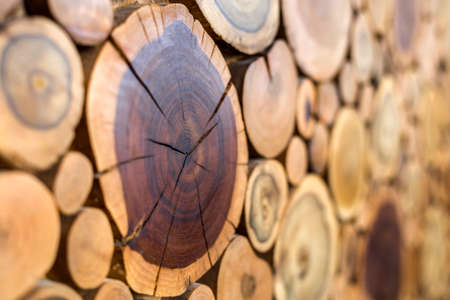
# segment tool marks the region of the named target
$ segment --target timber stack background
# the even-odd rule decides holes
[[[217,299],[221,300],[324,299],[450,299],[450,2],[446,0],[269,0],[238,1],[215,0],[1,0],[0,15],[0,299],[142,299]]]

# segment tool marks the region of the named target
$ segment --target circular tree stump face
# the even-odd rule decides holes
[[[243,124],[236,93],[230,82],[230,75],[222,55],[198,22],[194,21],[184,5],[144,6],[135,12],[112,33],[114,43],[107,43],[100,54],[93,73],[88,98],[88,120],[92,144],[99,171],[104,172],[100,180],[107,205],[124,239],[124,260],[128,282],[135,291],[163,296],[180,295],[187,287],[185,283],[195,281],[214,264],[228,243],[239,221],[245,189],[248,154]]]

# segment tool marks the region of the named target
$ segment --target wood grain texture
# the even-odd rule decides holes
[[[89,291],[84,295],[84,299],[89,300],[134,300],[133,296],[128,286],[123,282],[119,280],[113,279],[106,279],[98,289],[93,290]]]
[[[299,185],[306,174],[308,167],[308,154],[305,142],[298,136],[296,135],[291,138],[288,147],[286,151],[285,162],[285,168],[288,180],[291,184],[295,185]]]
[[[353,24],[351,42],[351,53],[352,63],[354,67],[355,75],[358,82],[367,82],[372,74],[373,65],[374,57],[374,49],[373,42],[374,44],[374,39],[370,25],[369,18],[366,13],[360,13],[357,17]]]
[[[84,92],[82,71],[80,57],[66,33],[48,19],[37,17],[31,18],[19,19],[9,24],[0,34],[0,112],[2,116],[0,123],[0,153],[9,161],[16,166],[40,170],[49,168],[69,146],[74,136],[74,129],[81,116]]]
[[[352,16],[351,11],[350,1],[346,0],[340,0],[332,1],[324,0],[320,1],[310,0],[282,0],[282,12],[285,29],[288,41],[292,48],[298,65],[307,75],[318,81],[325,81],[331,79],[337,72],[345,56],[348,46],[350,25]]]
[[[284,168],[277,160],[258,160],[252,162],[251,170],[247,186],[245,206],[245,218],[247,231],[250,240],[255,249],[260,252],[267,252],[273,245],[278,234],[280,224],[288,199],[288,184]]]
[[[277,40],[268,53],[266,61],[263,57],[258,58],[255,62],[250,65],[245,75],[242,99],[243,105],[243,110],[247,133],[250,140],[258,153],[267,158],[273,158],[280,154],[287,145],[293,133],[295,125],[295,96],[297,84],[297,73],[294,60],[290,51],[286,43],[281,40]]]
[[[319,85],[317,91],[317,113],[320,120],[322,122],[326,125],[332,125],[335,119],[338,109],[339,111],[340,104],[338,92],[336,85],[332,82],[325,82],[320,84]]]
[[[68,215],[76,213],[81,207],[86,200],[92,188],[94,177],[93,168],[91,163],[88,158],[81,153],[74,151],[69,151],[63,158],[60,164],[52,186],[56,201],[58,207],[62,213]]]
[[[60,230],[59,216],[50,191],[37,179],[33,176],[20,171],[0,172],[0,251],[2,258],[0,262],[0,291],[3,299],[14,299],[21,296],[34,286],[37,282],[51,267],[56,257],[58,246]]]
[[[351,105],[355,103],[356,99],[358,86],[357,79],[356,69],[355,65],[350,62],[345,62],[340,71],[339,76],[339,88],[342,99],[344,104]]]
[[[198,22],[190,15],[185,6],[176,4],[162,7],[156,5],[144,6],[136,11],[120,26],[113,31],[111,41],[104,46],[95,65],[89,88],[87,110],[89,131],[98,170],[102,172],[100,180],[106,204],[123,237],[123,256],[128,284],[137,292],[160,296],[173,296],[182,294],[190,284],[207,271],[216,261],[228,243],[240,218],[245,190],[248,154],[244,129],[236,92],[230,81],[229,71],[220,52]]]
[[[315,172],[322,175],[325,171],[328,163],[329,149],[329,130],[325,125],[321,123],[317,123],[314,129],[314,132],[310,140],[308,147],[309,161],[310,159],[312,170]]]
[[[370,84],[365,84],[361,89],[358,105],[358,112],[360,117],[362,121],[366,123],[370,122],[372,118],[373,108],[374,89],[372,85]]]
[[[329,170],[328,174],[330,185],[332,191],[337,205],[339,216],[343,219],[348,219],[356,216],[363,200],[365,195],[365,175],[367,168],[367,152],[366,145],[367,141],[366,134],[362,121],[353,109],[343,108],[339,113],[331,134],[329,158]]]
[[[281,300],[286,299],[327,299],[329,284],[336,268],[337,256],[338,228],[327,187],[321,178],[315,175],[308,175],[294,192],[287,210],[275,248],[274,255],[275,274],[274,287],[276,298]]]
[[[297,128],[300,134],[306,139],[310,139],[314,132],[314,129],[317,122],[313,115],[316,110],[317,102],[316,97],[317,99],[316,89],[313,83],[310,79],[303,79],[299,84],[297,89],[296,102],[296,122]]]
[[[258,257],[253,251],[248,240],[242,236],[235,236],[225,252],[221,262],[217,282],[217,299],[220,300],[234,299],[239,300],[268,300],[272,299],[272,273],[270,267],[267,262]]]
[[[263,50],[273,42],[279,26],[280,8],[279,0],[252,0],[248,1],[210,0],[196,0],[197,4],[215,32],[219,36],[234,47],[240,51],[247,54],[254,54]]]

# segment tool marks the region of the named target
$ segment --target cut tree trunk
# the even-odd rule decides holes
[[[299,185],[304,177],[307,171],[308,167],[308,154],[305,142],[298,136],[296,135],[292,137],[287,149],[285,159],[285,165],[287,177],[290,183],[294,185]]]
[[[44,300],[51,299],[58,300],[56,299],[73,300],[82,300],[82,297],[74,290],[70,287],[64,284],[47,280],[41,280],[31,291],[21,298],[21,300]]]
[[[22,295],[34,286],[37,282],[51,267],[56,257],[58,246],[60,230],[59,216],[50,191],[39,181],[34,177],[26,173],[17,171],[0,172],[0,251],[2,258],[0,262],[0,290],[3,299],[14,299]]]
[[[327,187],[320,177],[313,175],[308,175],[302,182],[299,188],[295,190],[285,216],[279,236],[276,243],[274,255],[275,271],[274,290],[277,299],[303,299],[307,300],[317,299],[321,300],[326,299],[331,279],[335,271],[337,259],[337,252],[338,226]]]
[[[284,24],[288,41],[293,49],[297,63],[302,70],[309,76],[318,81],[325,81],[331,79],[337,72],[345,57],[349,42],[349,32],[352,15],[350,1],[346,0],[325,1],[305,0],[281,0]]]
[[[339,98],[338,93],[336,86],[333,82],[325,82],[318,85],[318,102],[317,104],[318,116],[321,122],[328,126],[332,125],[335,119],[338,110],[340,106]]]
[[[275,157],[283,151],[287,145],[293,133],[295,126],[295,96],[297,84],[297,73],[294,60],[287,45],[284,41],[278,39],[269,51],[266,59],[262,56],[249,66],[245,76],[242,97],[244,118],[249,139],[252,143],[258,153],[265,157],[270,158]]]
[[[250,240],[255,249],[260,252],[266,252],[272,248],[278,233],[280,223],[287,203],[288,193],[288,184],[284,168],[277,160],[258,160],[251,162],[250,169],[251,169],[247,187],[245,205],[245,216],[247,232]]]
[[[24,18],[13,22],[6,26],[0,34],[0,51],[2,55],[0,61],[1,74],[0,95],[0,113],[2,117],[0,121],[0,152],[9,162],[16,166],[41,170],[49,168],[68,148],[74,137],[74,129],[78,123],[81,116],[84,96],[83,78],[80,58],[74,46],[67,35],[53,23],[43,18]]]
[[[314,129],[314,132],[309,143],[309,157],[312,168],[316,173],[320,174],[324,174],[327,164],[328,160],[329,144],[329,133],[328,129],[325,125],[321,123],[317,123]]]
[[[113,12],[112,5],[110,0],[79,0],[75,1],[71,0],[24,0],[28,13],[33,14],[50,15],[65,29],[76,43],[80,45],[89,46],[95,45],[100,43],[106,39],[113,26]]]
[[[310,139],[314,132],[316,121],[313,116],[316,110],[316,89],[313,83],[310,79],[302,79],[297,89],[296,102],[296,120],[297,128],[300,134],[306,139]]]
[[[133,296],[129,288],[126,284],[119,280],[113,279],[105,279],[99,288],[92,290],[85,291],[83,295],[83,299],[88,300],[134,300]]]
[[[94,176],[92,165],[88,158],[81,153],[74,151],[69,151],[63,158],[58,168],[52,187],[55,197],[56,203],[61,212],[66,215],[70,215],[75,213],[80,209],[87,198],[92,188]]]
[[[87,103],[87,120],[91,141],[106,205],[122,236],[123,256],[127,282],[135,292],[159,296],[174,296],[182,294],[188,287],[187,282],[193,282],[211,268],[228,244],[240,219],[245,191],[248,155],[246,137],[236,92],[230,81],[230,75],[222,55],[209,36],[183,5],[175,4],[162,7],[155,5],[144,6],[132,13],[128,19],[113,31],[111,40],[105,44],[96,62],[90,82]]]
[[[278,31],[280,13],[279,0],[240,1],[218,0],[179,0],[178,2],[185,3],[193,13],[195,17],[199,17],[194,12],[200,8],[202,14],[217,35],[238,50],[247,54],[254,54],[262,51],[272,43]]]
[[[136,295],[135,298],[137,300],[214,300],[215,298],[214,294],[210,287],[204,284],[196,283],[192,283],[189,287],[184,294],[174,297],[162,297],[164,298],[154,296],[142,295]]]
[[[367,165],[366,134],[363,123],[357,114],[353,109],[343,108],[339,113],[332,132],[331,136],[329,156],[329,171],[328,173],[330,186],[336,202],[339,215],[342,219],[349,219],[357,215],[365,196],[365,178]]]
[[[360,117],[363,122],[367,123],[371,121],[372,117],[372,110],[374,94],[374,89],[372,85],[370,84],[364,84],[360,92],[360,94],[358,104],[358,112]]]
[[[368,0],[368,10],[372,26],[376,32],[383,35],[392,27],[392,19],[394,7],[394,0],[382,0],[384,1],[376,0]]]
[[[391,77],[384,77],[381,82],[375,96],[374,107],[374,113],[372,121],[371,134],[371,145],[369,155],[372,175],[375,180],[385,180],[391,178],[397,174],[401,160],[401,137],[404,125],[403,114],[400,105],[401,98],[398,89],[394,81]]]
[[[225,252],[221,262],[217,282],[217,300],[227,300],[229,299],[244,300],[256,299],[261,300],[272,300],[272,273],[270,267],[267,262],[258,257],[253,251],[247,239],[242,236],[235,236]]]
[[[372,74],[373,65],[374,59],[374,38],[372,34],[372,30],[369,24],[369,21],[366,13],[359,14],[354,22],[353,27],[351,41],[351,51],[352,63],[354,67],[354,71],[358,82],[367,82]]]
[[[377,187],[373,192],[370,198],[369,217],[367,220],[368,234],[366,242],[363,248],[363,282],[362,282],[365,292],[370,298],[375,300],[382,299],[400,299],[403,291],[403,283],[405,276],[403,271],[404,265],[403,261],[402,224],[402,220],[397,206],[398,198],[394,191],[386,187]]]
[[[348,105],[353,105],[356,100],[356,96],[358,87],[355,69],[357,68],[350,62],[345,62],[339,74],[339,87],[343,102]]]

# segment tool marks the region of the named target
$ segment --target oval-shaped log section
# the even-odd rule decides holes
[[[0,152],[8,161],[17,166],[42,170],[51,166],[57,159],[68,148],[74,137],[74,129],[81,116],[84,94],[83,77],[80,57],[67,34],[52,22],[43,18],[31,18],[19,19],[4,28],[0,35],[0,113],[2,117],[0,121]]]
[[[358,209],[360,209],[364,195],[365,179],[365,173],[367,165],[366,135],[363,123],[356,112],[352,109],[348,108],[344,108],[339,113],[332,132],[331,136],[329,156],[329,171],[328,175],[331,189],[337,205],[339,216],[343,219],[354,217]]]
[[[319,118],[321,122],[328,126],[332,125],[335,120],[335,118],[340,106],[338,91],[336,85],[332,82],[325,82],[318,85],[317,113]]]
[[[291,139],[287,148],[285,158],[285,168],[287,177],[289,181],[292,185],[299,185],[306,174],[308,167],[308,153],[306,145],[303,139],[296,135],[294,135]]]
[[[365,248],[365,255],[363,259],[364,267],[363,273],[364,279],[364,287],[367,294],[374,300],[392,300],[399,299],[402,286],[402,256],[402,238],[400,224],[399,213],[396,205],[397,199],[395,193],[387,188],[379,188],[371,200],[375,204],[371,208],[372,213],[371,223]]]
[[[281,300],[288,299],[317,299],[321,300],[326,298],[332,276],[336,268],[338,231],[337,224],[327,187],[321,178],[315,175],[307,175],[299,187],[295,190],[286,212],[285,218],[278,237],[274,252],[275,274],[274,287],[276,298]]]
[[[374,61],[374,39],[372,33],[372,29],[369,24],[369,19],[366,13],[360,13],[357,17],[353,25],[351,40],[351,55],[355,73],[356,77],[359,82],[367,82],[372,74],[372,72]]]
[[[287,145],[292,135],[295,125],[295,96],[297,84],[297,73],[294,60],[290,51],[286,43],[281,40],[277,40],[267,54],[267,59],[260,57],[249,66],[245,75],[242,98],[244,118],[249,139],[258,153],[267,158],[273,158],[280,154]]]
[[[69,0],[25,0],[25,4],[28,12],[34,14],[38,14],[51,15],[69,34],[77,44],[87,46],[95,45],[106,39],[113,25],[113,10],[111,0],[79,0],[75,1]]]
[[[350,1],[346,0],[325,1],[307,0],[282,0],[282,10],[285,29],[288,41],[293,49],[297,63],[302,70],[309,76],[318,81],[324,81],[332,78],[338,70],[345,56],[347,50],[349,39],[349,32],[352,14],[351,10]]]
[[[277,160],[262,160],[251,162],[254,164],[249,177],[246,194],[245,207],[246,228],[251,242],[255,249],[261,252],[266,252],[273,246],[284,211],[288,196],[288,184],[284,168]]]
[[[195,0],[202,12],[217,35],[240,51],[247,54],[254,54],[263,50],[272,43],[278,30],[279,24],[280,8],[279,0],[258,0],[240,1],[218,0]]]
[[[316,111],[317,94],[316,89],[313,82],[309,79],[305,78],[306,79],[302,79],[298,86],[297,90],[296,99],[296,113],[296,123],[298,131],[305,139],[309,139],[312,137],[317,122],[313,115]]]
[[[248,156],[245,132],[236,92],[230,81],[230,74],[222,55],[209,36],[182,4],[162,6],[155,5],[145,6],[132,13],[127,20],[113,31],[111,40],[104,45],[94,66],[87,99],[87,118],[91,142],[98,170],[102,173],[100,181],[106,204],[123,237],[123,256],[128,284],[137,292],[161,296],[173,296],[182,294],[190,284],[211,268],[228,244],[240,219],[245,191]]]
[[[230,299],[243,300],[251,299],[266,300],[272,299],[272,274],[270,266],[267,262],[257,256],[252,249],[247,239],[242,236],[236,236],[232,241],[225,252],[221,262],[217,282],[217,300],[226,300]]]
[[[402,64],[406,64],[411,63],[414,54],[415,48],[420,46],[417,43],[421,21],[420,19],[421,3],[419,0],[395,0],[393,15],[393,44],[395,51],[394,53]]]
[[[373,117],[371,129],[371,145],[369,154],[372,174],[374,179],[388,179],[393,177],[397,173],[400,163],[401,151],[401,136],[403,129],[403,119],[402,110],[400,107],[400,94],[392,77],[384,77],[381,82],[379,87],[376,93],[375,98]]]
[[[82,297],[74,290],[70,287],[64,284],[47,280],[42,280],[29,292],[25,296],[19,299],[24,300],[82,300]]]
[[[85,297],[85,299],[90,300],[133,300],[133,296],[129,288],[126,284],[119,280],[111,279],[106,279],[102,285],[96,290],[88,293]]]
[[[12,171],[0,173],[0,251],[2,259],[0,261],[0,290],[2,299],[15,299],[22,295],[36,284],[39,279],[45,275],[52,265],[56,257],[58,246],[60,230],[59,216],[50,191],[36,178],[24,172]]]
[[[63,158],[60,164],[52,186],[57,206],[63,214],[68,215],[76,213],[81,207],[86,200],[92,188],[94,177],[93,168],[89,159],[80,152],[70,151]]]

